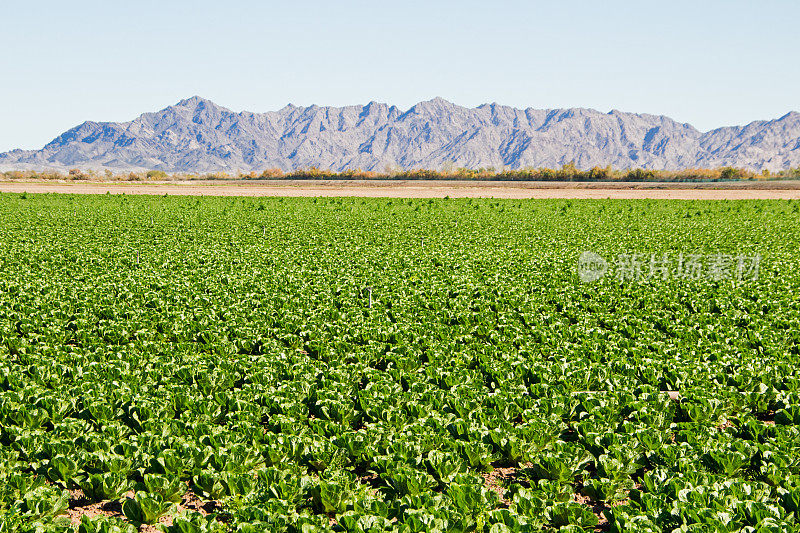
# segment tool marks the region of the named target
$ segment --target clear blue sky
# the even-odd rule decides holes
[[[158,110],[196,93],[234,110],[269,111],[291,104],[346,105],[378,100],[405,108],[437,95],[467,107],[491,101],[525,108],[584,107],[664,114],[702,129],[778,117],[791,110],[800,110],[800,2],[719,0],[665,1],[417,1],[389,2],[334,0],[264,1],[37,1],[1,0],[0,11],[0,152],[16,147],[38,148],[65,130],[85,120],[128,121],[142,112]]]

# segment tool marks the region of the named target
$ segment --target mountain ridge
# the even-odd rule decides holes
[[[418,103],[404,111],[394,105],[378,102],[340,107],[287,105],[276,111],[260,113],[248,111],[235,112],[200,96],[193,96],[158,111],[143,114],[127,122],[86,121],[60,134],[39,150],[14,150],[0,154],[0,169],[62,169],[162,170],[170,172],[255,171],[273,168],[289,171],[312,167],[335,171],[351,169],[371,170],[477,168],[514,169],[533,167],[557,168],[573,161],[578,168],[605,167],[683,170],[689,168],[732,166],[754,170],[781,170],[800,166],[800,113],[792,110],[779,118],[701,132],[688,123],[680,123],[667,116],[624,112],[614,109],[606,113],[588,108],[538,109],[531,107],[521,109],[490,102],[470,109],[438,97]]]

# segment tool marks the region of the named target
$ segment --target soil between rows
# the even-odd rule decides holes
[[[17,193],[120,194],[208,196],[306,197],[474,198],[523,199],[672,199],[695,200],[784,199],[800,199],[800,182],[753,182],[680,183],[536,182],[515,182],[379,181],[375,182],[336,180],[274,180],[241,182],[189,181],[158,182],[0,181],[0,192]]]

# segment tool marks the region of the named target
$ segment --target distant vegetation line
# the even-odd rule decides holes
[[[435,170],[423,169],[376,172],[357,169],[338,172],[320,169],[315,167],[287,172],[277,168],[267,169],[261,172],[168,173],[160,170],[116,173],[110,169],[98,171],[74,169],[64,173],[53,171],[7,171],[0,174],[7,180],[32,179],[48,180],[123,181],[220,180],[413,180],[539,181],[679,182],[696,182],[746,180],[800,179],[800,168],[772,172],[765,170],[758,172],[735,167],[705,168],[679,170],[619,169],[595,167],[588,170],[581,170],[573,164],[565,164],[560,169],[538,168],[507,170],[498,170],[490,168],[474,169]]]

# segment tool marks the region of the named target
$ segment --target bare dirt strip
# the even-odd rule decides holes
[[[249,181],[192,181],[158,182],[12,181],[0,181],[0,192],[24,193],[111,194],[241,196],[268,197],[272,196],[295,197],[382,197],[405,198],[465,198],[546,199],[550,198],[581,199],[611,198],[616,199],[707,199],[711,200],[738,199],[800,199],[800,181],[766,182],[675,183],[543,182],[403,181],[295,180]]]

